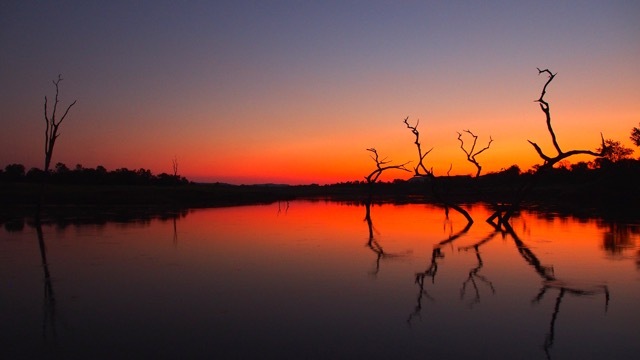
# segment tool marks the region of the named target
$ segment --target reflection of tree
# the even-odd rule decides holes
[[[605,296],[605,313],[607,310],[610,297],[607,285],[587,286],[580,286],[561,281],[556,278],[552,267],[543,265],[536,255],[530,250],[518,236],[508,223],[502,223],[502,225],[514,241],[520,254],[526,262],[534,268],[536,272],[543,280],[543,284],[537,296],[533,299],[533,303],[539,303],[549,289],[555,289],[559,291],[551,318],[550,322],[549,331],[545,338],[543,346],[547,358],[550,358],[550,351],[553,346],[555,337],[555,326],[556,322],[564,296],[568,294],[576,296],[592,296],[602,294]]]
[[[415,274],[415,282],[418,286],[419,290],[415,309],[409,316],[407,322],[411,323],[412,318],[419,317],[422,309],[422,300],[425,295],[428,299],[433,300],[425,288],[425,280],[428,276],[431,280],[431,284],[435,283],[435,279],[438,269],[438,261],[444,258],[444,254],[442,252],[442,247],[453,242],[468,232],[474,222],[467,222],[466,226],[458,232],[450,235],[445,239],[436,244],[432,250],[431,257],[426,270]],[[448,221],[448,212],[445,212],[447,216],[446,218]]]
[[[366,245],[376,254],[375,268],[370,274],[375,277],[378,273],[380,269],[380,263],[382,259],[388,258],[392,258],[400,256],[399,254],[393,254],[385,252],[382,247],[375,238],[375,230],[371,216],[371,199],[368,199],[365,203],[365,220],[367,223],[369,236],[368,241]]]
[[[545,338],[544,349],[548,359],[550,356],[550,351],[554,343],[555,335],[555,325],[565,293],[566,294],[577,296],[594,296],[602,293],[605,297],[605,313],[608,309],[608,305],[610,297],[607,285],[594,286],[590,288],[576,287],[560,282],[554,281],[545,281],[540,291],[533,301],[535,303],[539,303],[550,288],[559,290],[550,322],[549,331]]]
[[[463,283],[460,293],[461,299],[465,298],[467,286],[471,284],[474,290],[474,296],[469,305],[472,306],[480,302],[480,293],[477,280],[478,281],[487,285],[493,294],[495,294],[495,289],[492,282],[488,280],[485,276],[478,274],[484,264],[479,251],[479,247],[485,244],[495,237],[498,231],[493,231],[487,236],[476,243],[468,246],[459,248],[459,250],[465,250],[474,249],[478,263],[478,264],[469,271],[467,279]]]
[[[173,241],[174,247],[177,247],[178,241],[177,222],[177,216],[176,214],[173,218]]]
[[[56,337],[55,314],[55,298],[47,258],[46,247],[39,213],[37,214],[35,220],[35,224],[42,264],[44,276],[44,303],[43,326],[42,330],[44,339],[46,337],[48,328],[49,328],[54,338]]]
[[[607,227],[607,231],[604,232],[603,237],[603,248],[609,255],[616,256],[621,255],[624,250],[633,248],[635,243],[633,236],[640,233],[640,227],[636,226],[631,226],[627,224],[611,223]]]
[[[283,212],[286,214],[288,212],[289,206],[289,201],[278,201],[278,215]],[[284,203],[284,204],[281,203],[285,202]]]

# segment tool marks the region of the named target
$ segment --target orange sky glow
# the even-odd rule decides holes
[[[640,122],[640,80],[639,5],[591,1],[578,7],[551,2],[544,4],[396,4],[369,1],[364,8],[351,4],[227,4],[191,4],[180,7],[167,0],[148,5],[118,2],[100,5],[70,2],[36,7],[27,3],[5,4],[0,29],[0,77],[4,80],[0,95],[0,167],[13,163],[42,168],[44,122],[42,112],[44,96],[54,96],[52,81],[62,72],[61,107],[78,100],[64,124],[52,160],[70,166],[145,169],[158,173],[172,171],[172,159],[177,158],[181,175],[198,182],[320,184],[361,180],[376,167],[365,149],[373,147],[395,164],[411,161],[415,166],[417,157],[412,134],[401,121],[407,116],[413,125],[419,118],[422,146],[433,150],[425,160],[437,175],[463,175],[475,173],[475,167],[466,161],[456,135],[467,128],[479,136],[477,147],[485,146],[490,136],[494,139],[490,149],[478,157],[485,174],[517,164],[523,171],[541,162],[528,140],[553,153],[543,113],[535,102],[547,78],[535,69],[547,67],[558,74],[546,93],[562,150],[575,149],[595,150],[600,144],[600,134],[636,150],[628,135]],[[410,173],[396,171],[384,173],[380,180],[411,177]],[[587,157],[575,157],[572,162],[592,160]],[[56,27],[44,27],[45,22],[61,24]]]

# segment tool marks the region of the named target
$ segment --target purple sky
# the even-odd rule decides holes
[[[243,182],[328,182],[360,179],[372,166],[365,149],[372,146],[395,161],[414,160],[411,136],[402,125],[402,118],[420,119],[425,143],[435,148],[430,160],[438,173],[453,165],[456,173],[472,173],[458,146],[455,132],[469,128],[486,139],[491,134],[495,141],[485,160],[490,171],[517,163],[526,168],[539,161],[526,140],[547,141],[542,115],[534,103],[545,80],[537,75],[536,67],[548,67],[559,73],[549,92],[559,135],[571,147],[596,148],[600,132],[629,144],[628,133],[640,120],[640,1],[530,1],[453,2],[431,1],[186,1],[5,1],[0,4],[0,125],[0,167],[15,162],[42,168],[44,122],[42,112],[44,95],[53,96],[52,80],[62,73],[62,106],[77,98],[78,102],[63,126],[54,160],[70,165],[147,168],[155,172],[171,172],[171,158],[178,157],[183,175],[197,180]]]

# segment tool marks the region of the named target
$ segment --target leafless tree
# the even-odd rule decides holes
[[[414,143],[417,147],[418,155],[419,160],[417,164],[414,168],[415,176],[428,176],[432,177],[433,175],[432,169],[428,170],[424,164],[424,160],[427,155],[433,150],[433,148],[423,153],[420,140],[420,134],[418,130],[419,120],[417,121],[415,126],[410,125],[408,121],[408,116],[403,121],[407,128],[411,130],[415,137]]]
[[[368,197],[365,201],[365,221],[367,222],[369,233],[369,238],[367,245],[377,256],[375,269],[371,273],[374,277],[378,274],[380,267],[380,261],[384,258],[398,256],[392,254],[386,253],[382,247],[375,238],[374,233],[374,228],[371,216],[371,206],[373,199],[373,190],[371,186],[375,183],[384,171],[395,169],[409,172],[411,171],[405,167],[409,162],[396,165],[389,165],[392,161],[385,158],[380,159],[378,152],[375,148],[368,148],[366,150],[372,153],[371,158],[376,162],[376,169],[372,171],[369,175],[365,176],[366,181],[370,185],[369,190]]]
[[[547,88],[557,74],[552,73],[549,69],[542,70],[538,68],[538,74],[547,74],[548,78],[543,87],[540,97],[536,101],[545,115],[547,128],[551,138],[553,146],[557,154],[552,156],[545,153],[538,144],[530,140],[527,140],[534,148],[544,163],[536,168],[534,175],[529,182],[523,185],[516,196],[514,201],[507,206],[499,206],[495,212],[489,217],[488,221],[499,226],[506,225],[513,214],[519,207],[526,196],[534,186],[540,174],[551,168],[557,163],[571,156],[580,154],[601,157],[605,156],[608,152],[608,147],[602,134],[601,135],[601,146],[598,151],[584,150],[575,150],[563,151],[559,144],[554,130],[552,124],[552,119],[550,105],[545,99]]]
[[[77,100],[74,100],[66,109],[62,116],[58,120],[56,117],[57,108],[59,103],[59,83],[63,80],[61,74],[59,74],[58,79],[53,81],[56,90],[55,94],[55,98],[51,115],[48,114],[48,100],[45,95],[44,108],[44,114],[46,126],[45,133],[45,164],[44,169],[45,175],[49,170],[51,161],[56,140],[59,136],[59,127],[66,117],[72,107],[76,104]]]
[[[545,154],[538,144],[529,140],[528,141],[535,149],[538,154],[544,161],[538,171],[547,169],[553,167],[553,165],[562,160],[571,156],[580,154],[591,155],[597,157],[602,157],[606,152],[607,147],[604,138],[601,133],[602,148],[600,152],[597,152],[589,150],[576,150],[562,151],[551,123],[552,118],[551,117],[550,105],[544,98],[548,86],[553,80],[558,73],[554,74],[548,69],[541,70],[538,68],[539,75],[544,73],[548,74],[548,79],[543,88],[540,97],[536,102],[538,102],[542,111],[544,112],[546,119],[546,124],[554,147],[558,155],[552,156]]]
[[[436,187],[436,177],[434,174],[432,169],[428,169],[424,163],[424,159],[433,149],[423,152],[420,140],[420,133],[418,129],[419,121],[413,126],[409,124],[408,117],[406,117],[403,121],[407,128],[412,132],[415,137],[414,143],[416,146],[418,154],[418,162],[414,169],[414,175],[417,177],[421,177],[430,179],[432,187],[432,191],[438,202],[447,209],[451,208],[463,215],[470,224],[473,224],[473,219],[467,211],[458,205],[448,200]]]
[[[485,151],[489,149],[493,140],[490,135],[489,141],[487,146],[475,152],[475,148],[477,144],[478,136],[473,133],[469,130],[463,130],[467,133],[473,137],[473,142],[469,150],[465,149],[464,145],[464,141],[462,138],[462,133],[458,132],[458,139],[460,142],[460,147],[467,157],[468,161],[474,164],[477,169],[475,177],[479,177],[482,169],[482,167],[475,158]]]
[[[178,177],[178,161],[176,156],[174,156],[174,158],[172,160],[172,165],[173,173],[174,177]]]
[[[364,176],[368,183],[375,183],[379,177],[383,172],[387,170],[396,169],[409,172],[409,170],[405,167],[409,162],[397,165],[386,165],[392,161],[384,159],[380,159],[376,149],[374,148],[369,148],[365,150],[372,152],[371,158],[375,161],[376,165],[376,169],[369,174],[370,175]]]

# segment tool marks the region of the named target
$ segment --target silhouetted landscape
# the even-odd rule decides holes
[[[449,198],[461,203],[484,202],[496,202],[505,203],[513,200],[519,189],[531,180],[534,171],[523,172],[515,165],[501,172],[485,174],[477,178],[469,176],[446,176],[433,179],[417,178],[406,180],[399,179],[371,184],[365,180],[324,185],[313,184],[292,186],[283,184],[237,185],[218,183],[207,184],[190,182],[185,178],[164,173],[156,175],[145,169],[134,170],[120,169],[109,171],[101,167],[93,169],[80,166],[70,169],[63,164],[58,164],[50,176],[44,199],[46,205],[86,205],[90,206],[117,205],[199,207],[252,204],[299,199],[325,199],[360,202],[366,200],[371,193],[375,202],[437,202],[429,182],[437,182]],[[605,214],[612,211],[619,214],[632,211],[640,202],[640,160],[624,159],[616,162],[578,163],[565,168],[554,168],[540,176],[536,187],[525,201],[529,204],[549,208],[559,208],[592,214]],[[32,169],[26,172],[21,164],[10,164],[0,171],[0,201],[4,207],[27,207],[36,205],[43,175],[42,170]]]
[[[640,353],[637,328],[640,323],[640,96],[638,1],[525,2],[441,1],[89,1],[4,1],[0,7],[0,125],[0,359],[322,359],[636,359]]]

